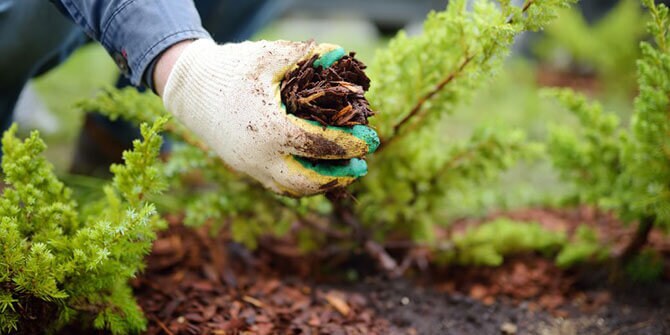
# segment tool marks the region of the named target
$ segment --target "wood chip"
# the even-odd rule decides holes
[[[246,302],[247,302],[254,306],[259,308],[263,308],[263,303],[259,300],[250,296],[245,295],[242,299],[243,300]]]
[[[325,126],[351,126],[359,124],[368,124],[367,118],[374,114],[364,96],[365,91],[369,89],[370,81],[363,71],[366,65],[354,58],[355,53],[350,53],[327,68],[312,66],[317,59],[316,55],[309,59],[299,63],[296,69],[287,73],[280,86],[281,96],[288,112],[304,119],[316,121]]]
[[[325,298],[327,302],[337,310],[340,314],[344,316],[348,316],[351,310],[348,304],[342,299],[340,295],[334,292],[330,292],[326,294]]]

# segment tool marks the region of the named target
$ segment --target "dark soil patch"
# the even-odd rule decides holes
[[[375,280],[355,287],[360,292],[365,292],[380,317],[387,319],[391,324],[389,334],[537,334],[546,335],[583,334],[596,335],[603,334],[670,334],[670,283],[659,284],[653,287],[641,288],[631,291],[615,288],[594,288],[582,291],[564,306],[564,312],[559,315],[537,308],[537,301],[526,301],[518,303],[506,298],[500,298],[488,304],[460,292],[442,293],[430,288],[425,288],[403,281],[393,281]],[[589,304],[592,309],[584,309]]]
[[[319,268],[318,264],[306,257],[271,254],[262,250],[251,253],[225,236],[210,237],[205,229],[192,229],[181,226],[179,219],[172,218],[170,227],[156,242],[145,274],[133,282],[138,300],[150,322],[149,334],[513,334],[670,334],[670,266],[666,267],[666,278],[658,283],[641,285],[609,285],[608,272],[602,267],[591,266],[567,271],[556,268],[551,262],[537,255],[519,255],[508,260],[498,268],[473,267],[411,273],[403,279],[391,280],[378,275],[359,280],[346,280],[342,274],[350,272],[351,268],[339,268],[335,273],[308,271],[291,272],[286,269]],[[570,211],[543,210],[537,209],[507,213],[512,217],[536,220],[548,227],[574,221],[596,224],[600,232],[626,234],[629,230],[612,218],[582,208]],[[666,241],[655,236],[651,243],[662,252]],[[470,225],[474,222],[462,222],[454,227]],[[670,253],[664,256],[669,265]]]
[[[19,317],[18,323],[20,326],[19,332],[12,333],[16,335],[27,335],[40,333],[48,326],[53,326],[45,324],[45,320],[56,320],[58,313],[57,307],[53,304],[29,295],[19,295],[16,310]],[[10,292],[16,292],[16,289],[9,284],[2,288]]]

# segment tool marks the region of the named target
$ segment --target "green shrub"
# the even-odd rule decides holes
[[[641,57],[637,63],[637,75],[639,90],[629,128],[622,128],[618,117],[613,114],[604,113],[598,103],[587,103],[584,97],[569,90],[550,90],[549,94],[556,96],[561,103],[579,118],[580,126],[577,130],[561,126],[554,127],[549,145],[550,153],[554,163],[565,179],[574,185],[575,199],[581,203],[590,203],[616,212],[623,220],[639,222],[638,231],[622,255],[623,260],[630,259],[644,244],[653,224],[665,230],[670,229],[670,134],[670,120],[668,113],[670,106],[670,49],[667,41],[669,21],[667,6],[654,4],[651,0],[642,1],[649,8],[652,18],[648,28],[656,43],[641,42]]]
[[[570,241],[565,244],[556,257],[556,264],[560,267],[569,267],[585,261],[600,261],[606,258],[609,254],[608,248],[604,247],[600,241],[599,241],[595,231],[590,227],[586,225],[580,225],[577,229]]]
[[[533,222],[520,222],[507,219],[498,219],[493,221],[484,223],[452,237],[453,247],[437,256],[439,261],[452,264],[497,266],[502,264],[506,255],[533,252],[540,252],[550,256],[566,244],[566,237],[564,232],[553,232],[543,228],[540,224]]]
[[[108,330],[115,333],[139,332],[145,328],[145,321],[140,309],[136,304],[127,281],[143,269],[143,258],[149,251],[155,236],[154,229],[162,223],[153,206],[146,199],[164,189],[163,173],[156,160],[162,140],[157,134],[165,120],[160,119],[152,126],[142,125],[141,131],[145,141],[135,140],[133,150],[124,153],[125,165],[112,165],[113,181],[104,188],[104,198],[78,204],[72,198],[72,191],[54,176],[51,165],[40,155],[46,146],[35,131],[24,142],[15,137],[16,125],[5,133],[2,139],[3,154],[2,163],[5,185],[0,202],[0,319],[0,333],[16,332],[30,334],[54,331],[75,319],[82,326]]]
[[[461,233],[450,237],[450,243],[435,255],[437,262],[444,264],[497,266],[502,264],[507,256],[518,254],[539,253],[546,257],[555,257],[556,264],[561,267],[568,267],[586,261],[600,261],[608,256],[608,250],[597,237],[595,231],[585,225],[580,225],[571,237],[568,237],[564,231],[554,231],[546,229],[536,222],[525,222],[502,218],[480,224]]]
[[[480,129],[467,142],[451,143],[437,132],[436,124],[463,103],[497,71],[515,36],[524,30],[540,28],[550,19],[555,8],[566,5],[567,0],[530,0],[520,8],[503,1],[498,6],[487,0],[476,1],[470,12],[464,0],[452,1],[446,11],[429,15],[422,36],[408,37],[402,32],[377,57],[369,70],[375,84],[369,100],[381,113],[375,124],[385,142],[381,152],[370,160],[372,173],[350,190],[357,201],[321,197],[290,199],[272,194],[239,174],[231,172],[190,133],[179,124],[162,118],[165,113],[158,98],[139,95],[131,90],[109,92],[81,105],[83,109],[100,111],[137,122],[154,122],[154,127],[141,127],[145,142],[136,142],[134,150],[125,154],[126,164],[112,167],[114,181],[104,189],[104,199],[84,204],[76,204],[67,188],[55,178],[48,163],[38,155],[45,146],[34,133],[26,142],[17,141],[11,131],[5,135],[3,167],[8,185],[0,204],[2,250],[0,306],[2,332],[17,330],[30,332],[30,319],[35,317],[52,331],[75,319],[85,326],[108,329],[115,333],[137,332],[145,326],[126,281],[142,269],[142,258],[149,250],[159,220],[150,201],[162,205],[176,204],[185,211],[187,224],[210,222],[230,230],[235,239],[253,248],[262,234],[281,234],[299,228],[298,241],[306,249],[319,247],[334,236],[353,236],[356,229],[364,228],[367,238],[384,239],[388,233],[425,241],[432,241],[432,226],[439,222],[446,195],[492,178],[527,152],[522,133],[498,133],[493,129]],[[168,162],[162,163],[155,161],[161,140],[156,133],[162,126],[184,143],[176,145]],[[49,307],[50,315],[32,315],[25,308],[31,304]],[[171,197],[155,197],[168,183],[172,189]],[[360,242],[357,238],[340,238],[338,243],[354,245]],[[361,225],[346,221],[344,214],[348,214]]]

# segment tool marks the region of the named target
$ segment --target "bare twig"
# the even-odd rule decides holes
[[[655,219],[653,216],[648,216],[641,219],[636,230],[635,234],[628,244],[625,248],[620,257],[620,261],[623,263],[626,263],[631,260],[634,256],[638,254],[641,249],[647,244],[648,238],[653,226]]]
[[[396,261],[390,256],[382,246],[375,242],[371,240],[367,240],[364,245],[366,251],[370,256],[374,258],[383,270],[390,274],[396,274],[398,269],[398,265]]]
[[[170,335],[174,335],[174,333],[159,319],[155,317],[152,317],[152,318],[166,334]]]

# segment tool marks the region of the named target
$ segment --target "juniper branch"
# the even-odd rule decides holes
[[[418,118],[411,127],[407,128],[410,131],[416,128],[422,121],[425,117],[425,114],[419,114],[425,104],[444,89],[444,88],[465,71],[466,68],[477,55],[476,54],[470,55],[466,51],[464,58],[456,70],[448,74],[431,90],[423,96],[418,99],[416,103],[407,115],[401,119],[398,123],[393,126],[393,131],[388,139],[382,139],[382,142],[378,151],[382,150],[391,143],[395,141],[403,127],[413,119]],[[530,7],[534,4],[534,0],[527,0],[522,7],[521,12],[522,15],[527,12]],[[483,52],[485,58],[480,63],[487,63],[493,55],[491,52],[492,46]],[[507,25],[514,23],[514,17],[510,16],[505,23]]]

